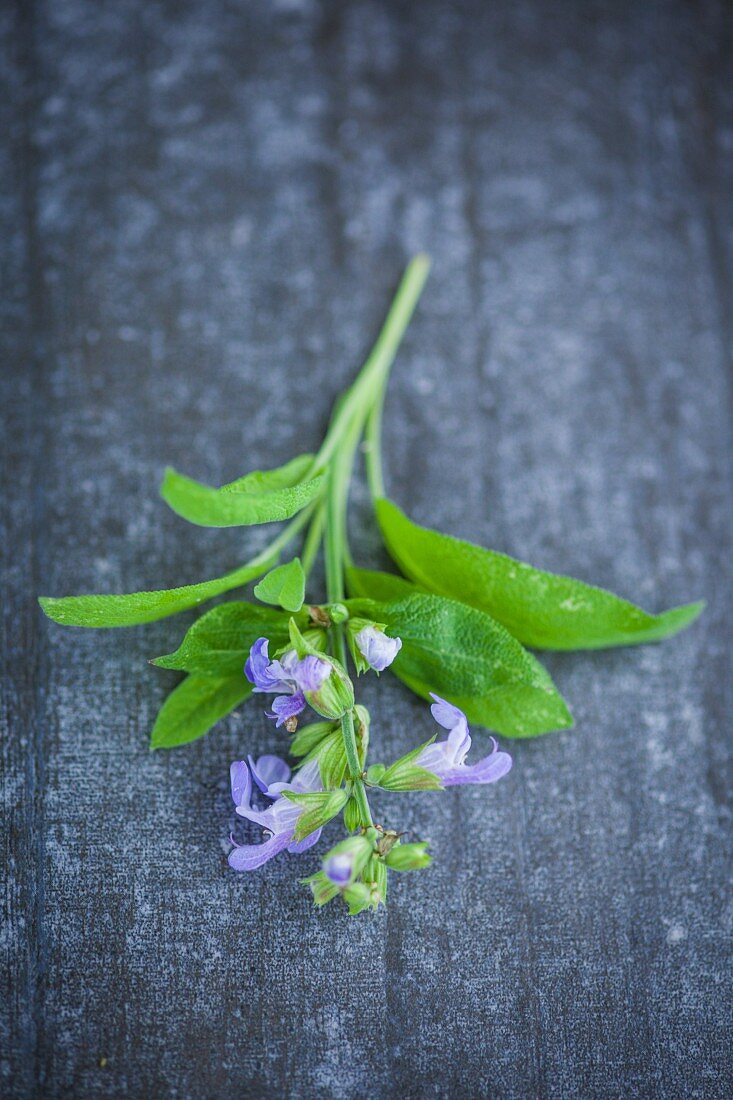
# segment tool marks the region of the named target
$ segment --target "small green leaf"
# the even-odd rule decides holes
[[[605,590],[565,576],[542,571],[508,556],[417,525],[389,500],[381,499],[376,502],[376,512],[387,548],[402,571],[424,589],[460,600],[491,615],[522,643],[538,648],[561,650],[592,649],[662,640],[683,629],[696,619],[703,609],[703,602],[684,605],[655,616]]]
[[[313,832],[324,825],[341,811],[349,797],[348,793],[345,788],[331,791],[299,793],[285,790],[281,793],[291,801],[303,807],[302,811],[297,820],[294,835],[296,841],[303,840]]]
[[[127,594],[102,595],[96,594],[56,598],[40,597],[39,602],[45,614],[55,622],[65,625],[100,628],[138,625],[164,618],[200,604],[234,588],[243,586],[276,563],[278,555],[274,555],[254,566],[249,563],[221,577],[191,585],[166,590],[144,591]]]
[[[151,663],[159,667],[217,676],[241,675],[252,644],[260,637],[265,636],[270,642],[270,655],[288,640],[288,615],[245,601],[232,601],[218,605],[199,618],[189,629],[178,649],[173,653],[155,658]]]
[[[507,736],[526,737],[572,726],[572,716],[545,669],[506,629],[485,613],[452,599],[424,592],[404,581],[399,581],[399,598],[384,602],[360,598],[348,600],[350,614],[370,617],[387,624],[389,635],[401,637],[402,648],[389,669],[425,700],[434,692],[460,707],[471,721],[490,727]],[[384,575],[361,570],[349,574],[361,591],[369,591],[374,576],[374,591],[384,591]]]
[[[290,612],[298,612],[302,607],[305,596],[305,576],[299,557],[274,568],[254,587],[254,594],[261,602],[281,607]]]
[[[241,674],[237,676],[215,677],[195,674],[189,676],[171,692],[158,713],[151,735],[150,749],[172,748],[192,741],[202,736],[214,725],[252,694],[252,686]]]
[[[190,479],[171,468],[167,468],[161,488],[161,496],[175,512],[190,522],[201,526],[218,527],[259,524],[289,519],[317,496],[323,485],[324,479],[322,475],[292,482],[291,473],[283,473],[294,465],[290,463],[276,470],[253,473],[219,488],[214,488]]]

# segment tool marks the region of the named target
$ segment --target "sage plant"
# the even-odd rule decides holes
[[[492,737],[490,752],[473,759],[469,720],[509,738],[527,737],[572,726],[571,712],[545,669],[525,647],[553,650],[589,649],[662,640],[685,627],[702,611],[698,602],[653,615],[605,590],[527,564],[412,522],[385,494],[381,458],[381,414],[389,371],[428,274],[429,262],[422,254],[410,262],[375,346],[354,383],[339,399],[323,442],[315,454],[300,454],[278,469],[254,472],[215,489],[168,468],[160,491],[165,502],[190,524],[218,527],[287,522],[265,549],[224,576],[171,590],[40,599],[45,613],[58,623],[88,627],[123,627],[161,619],[259,579],[251,598],[220,603],[196,620],[175,651],[152,662],[186,674],[161,707],[151,734],[152,749],[171,749],[197,739],[251,695],[268,697],[266,714],[290,735],[290,763],[270,753],[232,762],[229,776],[240,838],[233,836],[229,864],[234,871],[253,871],[282,852],[303,854],[319,841],[323,827],[341,814],[346,835],[324,854],[320,869],[306,878],[317,907],[341,897],[352,915],[386,902],[388,872],[416,871],[430,864],[426,843],[406,840],[391,809],[388,822],[374,820],[370,792],[439,791],[452,785],[491,784],[507,775],[513,762]],[[427,702],[441,738],[426,716],[426,739],[394,762],[371,761],[370,716],[358,701],[350,668],[359,676],[389,671]],[[347,540],[346,510],[354,459],[362,439],[374,512],[385,544],[401,575],[355,567]],[[326,592],[306,602],[309,577],[320,548],[324,549]],[[302,536],[301,556],[282,556]]]

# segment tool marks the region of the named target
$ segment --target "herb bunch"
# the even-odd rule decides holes
[[[235,870],[252,870],[285,849],[300,853],[315,844],[328,821],[342,814],[347,835],[325,855],[320,871],[306,879],[318,907],[340,896],[353,914],[386,902],[388,870],[413,871],[430,865],[427,847],[374,820],[368,796],[372,788],[393,792],[442,789],[451,785],[495,782],[507,774],[513,761],[492,739],[492,752],[474,764],[465,763],[471,744],[469,720],[509,738],[528,737],[572,726],[571,712],[546,670],[525,647],[553,650],[591,649],[663,640],[697,618],[704,604],[695,602],[654,616],[604,589],[543,571],[509,557],[413,523],[385,494],[381,460],[381,415],[389,371],[428,274],[429,260],[420,254],[409,264],[376,344],[353,385],[339,398],[319,452],[299,455],[278,469],[254,472],[215,489],[168,468],[161,487],[162,498],[180,517],[207,528],[287,522],[265,550],[224,576],[171,590],[40,599],[45,614],[60,624],[88,627],[119,627],[147,623],[193,607],[259,578],[251,600],[228,601],[213,607],[193,624],[176,650],[151,663],[187,674],[162,705],[151,733],[151,748],[169,749],[195,740],[254,693],[273,694],[270,717],[291,734],[290,755],[297,763],[294,768],[270,753],[231,764],[231,789],[237,815],[262,827],[268,839],[258,844],[234,844],[228,861]],[[447,737],[431,738],[391,764],[368,762],[371,718],[356,699],[350,664],[358,675],[389,669],[419,697],[432,701],[432,715]],[[384,544],[403,576],[356,568],[347,539],[347,499],[355,456],[362,440],[372,501]],[[327,590],[322,602],[305,602],[308,577],[323,547]],[[301,555],[282,562],[283,553],[302,535]],[[319,720],[300,726],[300,717],[310,708]]]

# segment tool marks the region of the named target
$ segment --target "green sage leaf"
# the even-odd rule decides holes
[[[389,668],[409,687],[426,700],[434,692],[460,707],[470,720],[511,737],[526,737],[572,726],[572,716],[546,670],[506,629],[484,612],[446,597],[422,591],[401,580],[398,598],[383,602],[364,598],[349,599],[348,604],[351,615],[364,615],[387,624],[389,633],[402,639],[402,648]],[[368,592],[373,574],[363,570],[351,570],[350,582],[363,592]],[[384,574],[376,574],[373,590],[384,591]]]
[[[279,489],[290,487],[304,480],[311,469],[315,458],[312,454],[305,453],[295,457],[280,467],[265,471],[255,471],[222,486],[221,491],[250,492],[268,492]]]
[[[173,748],[195,740],[203,735],[251,694],[252,686],[241,673],[237,676],[217,677],[191,674],[177,686],[166,699],[158,714],[151,734],[150,749]]]
[[[323,486],[324,478],[320,475],[302,480],[311,460],[311,456],[300,456],[284,466],[270,471],[257,471],[219,488],[213,488],[182,475],[170,467],[166,470],[160,492],[167,504],[178,514],[190,522],[201,526],[218,527],[259,524],[289,519],[317,496]]]
[[[243,667],[253,643],[262,635],[269,639],[271,657],[278,647],[287,643],[289,619],[287,614],[244,601],[231,601],[214,607],[195,622],[187,632],[180,646],[175,652],[153,659],[150,663],[163,668],[216,676],[243,675]]]
[[[126,594],[92,594],[57,598],[41,597],[39,602],[45,614],[55,622],[65,625],[99,628],[104,627],[122,627],[142,624],[161,619],[198,605],[234,588],[244,586],[276,563],[278,555],[274,555],[255,565],[249,563],[218,578],[167,590],[143,591]]]
[[[505,555],[415,524],[392,502],[382,498],[376,502],[376,513],[388,551],[402,571],[423,588],[464,602],[491,615],[522,643],[538,648],[560,650],[593,649],[663,640],[683,629],[696,619],[705,606],[703,601],[681,606],[655,616],[605,590],[565,576],[545,572]]]
[[[290,612],[298,612],[302,607],[305,596],[305,576],[299,557],[292,560],[271,570],[266,575],[254,588],[254,595],[263,603],[279,606]]]

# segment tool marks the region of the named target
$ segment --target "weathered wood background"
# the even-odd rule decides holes
[[[733,148],[730,5],[711,3],[440,3],[190,0],[26,0],[2,6],[0,213],[3,257],[3,762],[2,1093],[6,1096],[287,1097],[720,1097],[732,1095],[730,825],[731,292]],[[334,395],[352,378],[378,327],[406,259],[420,248],[433,254],[435,271],[394,372],[386,418],[386,466],[392,494],[417,519],[612,588],[655,610],[704,595],[711,606],[700,623],[663,647],[550,657],[547,664],[576,712],[576,730],[514,745],[515,771],[499,787],[402,798],[383,811],[434,844],[435,868],[394,884],[389,911],[352,922],[335,907],[315,916],[297,877],[316,868],[316,855],[282,858],[251,878],[226,869],[229,759],[285,745],[253,703],[187,750],[149,755],[147,733],[173,678],[145,664],[174,646],[192,616],[116,633],[65,630],[42,620],[35,595],[158,587],[215,576],[265,541],[268,533],[189,529],[155,495],[166,462],[214,483],[318,445]],[[407,749],[429,728],[425,707],[389,677],[365,692],[385,756]],[[364,564],[382,561],[363,488],[354,493],[354,540]]]

